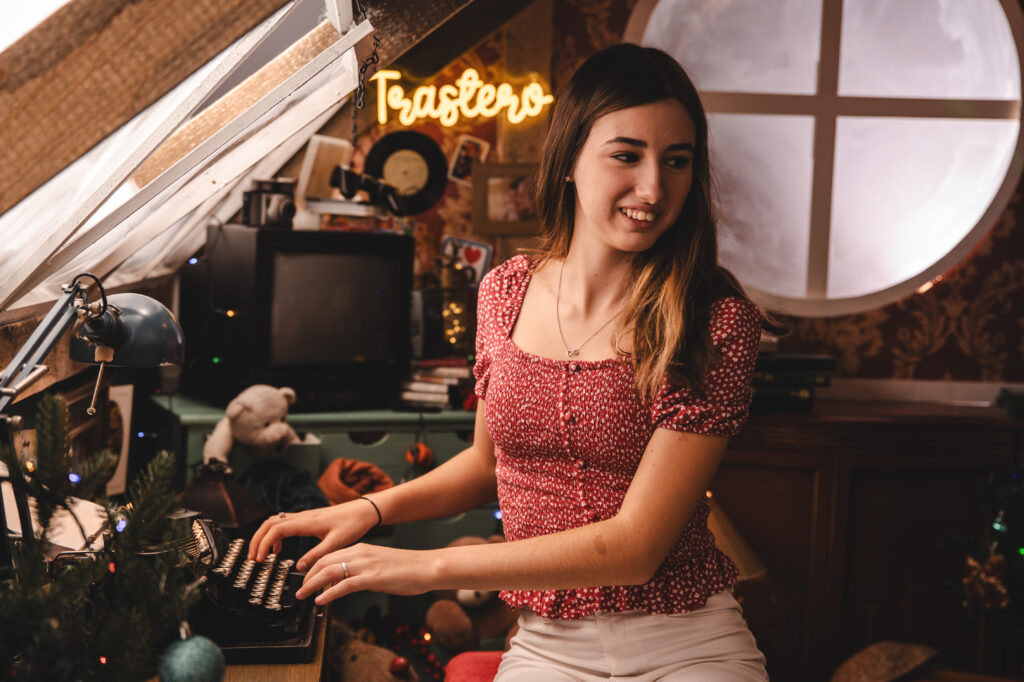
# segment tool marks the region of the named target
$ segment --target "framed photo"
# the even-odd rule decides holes
[[[64,392],[63,396],[68,412],[68,440],[70,441],[73,465],[76,466],[94,457],[105,448],[108,434],[107,411],[109,384],[101,384],[96,402],[97,412],[93,415],[88,415],[87,409],[92,402],[93,385],[89,383],[83,383]]]
[[[533,199],[536,186],[537,165],[533,164],[494,164],[478,163],[473,165],[473,187],[472,218],[474,231],[480,234],[511,235],[533,235],[538,232],[539,224],[534,210]]]
[[[463,134],[458,139],[457,145],[450,162],[448,177],[457,182],[468,185],[472,183],[472,170],[474,163],[486,161],[489,150],[490,144],[482,139]]]
[[[106,492],[107,496],[124,493],[127,488],[127,475],[131,436],[131,423],[134,385],[122,385],[110,386],[108,390],[108,426],[106,446],[119,455],[116,468],[111,478],[107,483]]]
[[[474,280],[469,284],[477,287],[490,266],[492,247],[488,244],[481,242],[448,236],[442,240],[441,253],[446,256],[455,258],[463,267],[472,271]]]

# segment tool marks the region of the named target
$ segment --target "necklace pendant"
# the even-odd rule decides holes
[[[573,349],[567,349],[567,356],[570,357],[574,357],[579,355],[579,349],[571,350]]]

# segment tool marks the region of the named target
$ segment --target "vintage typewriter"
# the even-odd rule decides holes
[[[294,571],[294,561],[269,554],[262,563],[245,559],[246,538],[228,540],[220,530],[206,520],[194,519],[192,523],[192,537],[186,550],[192,560],[193,568],[206,576],[203,598],[190,610],[188,620],[193,632],[210,638],[220,646],[228,663],[301,662],[311,660],[315,652],[315,635],[321,613],[311,599],[297,600],[294,595],[302,582],[303,574]]]

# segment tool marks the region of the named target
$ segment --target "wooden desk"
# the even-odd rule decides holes
[[[322,613],[317,619],[316,631],[314,635],[315,653],[311,661],[307,663],[257,664],[227,665],[224,682],[312,682],[326,679],[325,651],[326,647],[327,619],[326,613]],[[152,677],[147,682],[158,682],[158,677]]]
[[[756,414],[731,442],[712,486],[717,502],[768,569],[767,576],[738,585],[747,620],[767,658],[773,680],[826,680],[842,661],[873,642],[887,640],[927,644],[939,650],[941,664],[952,668],[999,675],[1014,674],[1021,658],[979,640],[977,624],[963,606],[960,584],[969,539],[980,539],[992,518],[986,488],[992,476],[1012,468],[1015,448],[1021,447],[1024,422],[1009,419],[1003,410],[932,405],[819,401],[812,413]]]

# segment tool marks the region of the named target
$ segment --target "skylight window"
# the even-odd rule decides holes
[[[293,20],[295,4],[286,5],[185,81],[0,217],[0,262],[6,274],[0,285],[0,312],[54,299],[61,283],[78,271],[91,271],[112,287],[172,271],[202,243],[208,219],[225,220],[240,207],[242,194],[253,177],[270,177],[334,114],[357,85],[355,44],[373,34],[368,20],[355,24],[342,36],[326,21],[309,30],[323,6],[306,0],[305,6],[315,9]],[[259,70],[197,115],[204,101],[246,57]],[[287,33],[260,55],[251,55],[269,31],[281,28]],[[155,159],[151,167],[135,170]]]

